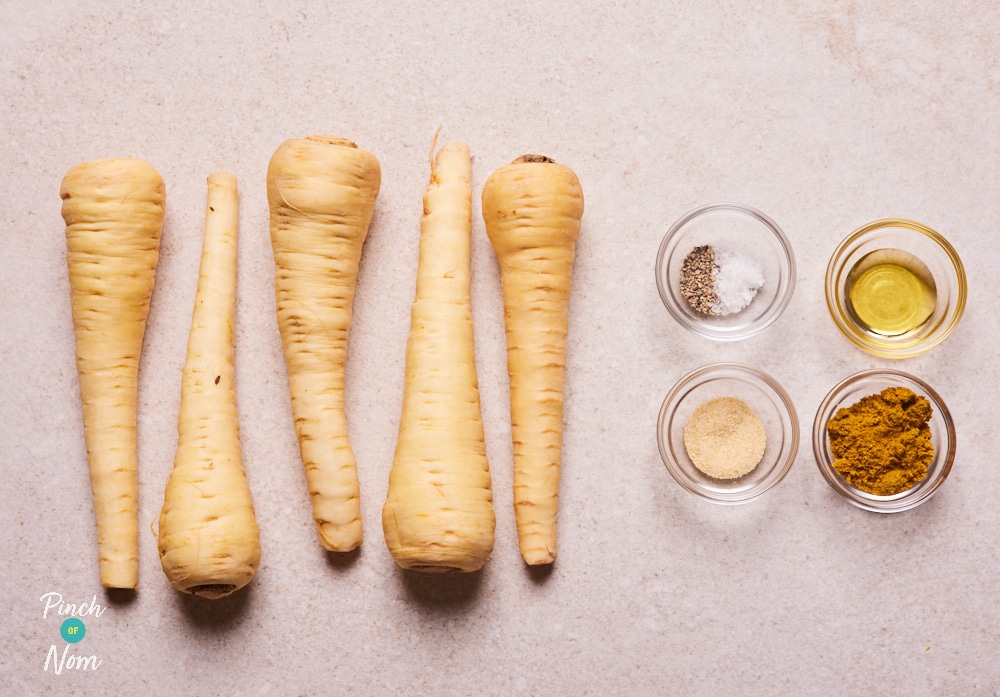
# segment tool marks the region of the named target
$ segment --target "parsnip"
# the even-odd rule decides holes
[[[102,586],[112,588],[136,588],[138,576],[136,417],[137,377],[144,332],[155,275],[165,204],[164,180],[149,163],[136,159],[110,159],[80,163],[69,170],[61,183],[62,215],[66,223],[67,257],[83,418],[98,536],[98,560]]]
[[[376,157],[349,141],[329,135],[285,141],[271,157],[267,177],[271,237],[275,261],[277,314],[289,375],[292,410],[320,542],[329,551],[348,551],[360,545],[362,538],[359,484],[355,459],[348,437],[344,406],[345,364],[358,268],[382,177]]]
[[[431,178],[424,199],[416,292],[407,347],[403,409],[386,502],[382,513],[383,529],[390,552],[400,567],[428,572],[475,571],[482,567],[493,549],[495,523],[490,476],[486,455],[474,354],[470,288],[471,220],[471,163],[468,145],[454,142],[441,148],[434,160],[432,145]]]
[[[159,522],[158,545],[163,571],[176,590],[212,599],[224,597],[250,583],[260,560],[259,533],[248,482],[242,465],[235,386],[233,329],[235,309],[238,216],[237,179],[231,174],[217,171],[208,177],[208,200],[200,273],[182,380],[177,452],[167,485]]]
[[[583,210],[583,194],[576,173],[546,157],[527,154],[493,173],[486,182],[482,196],[482,209],[487,231],[499,261],[504,302],[511,398],[511,417],[514,452],[514,501],[521,555],[529,565],[550,564],[556,559],[556,524],[559,480],[561,467],[566,341],[572,271]]]

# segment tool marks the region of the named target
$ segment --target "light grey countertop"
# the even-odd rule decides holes
[[[807,1],[638,3],[289,3],[219,9],[192,2],[47,3],[10,0],[0,5],[0,519],[5,625],[0,641],[3,694],[436,695],[985,695],[1000,694],[1000,510],[998,373],[1000,230],[1000,9],[981,2],[868,3]],[[478,372],[497,519],[495,551],[481,574],[438,577],[402,573],[388,555],[379,525],[401,408],[404,355],[417,261],[418,226],[432,135],[441,124],[443,139],[469,142],[474,158],[473,298]],[[316,541],[293,425],[275,312],[264,178],[269,157],[282,140],[319,133],[347,136],[379,157],[384,178],[358,281],[347,374],[347,414],[361,478],[365,544],[345,561],[323,553]],[[109,599],[100,587],[73,343],[58,183],[71,164],[114,155],[148,158],[166,179],[167,214],[141,365],[138,426],[140,473],[140,590]],[[478,194],[489,173],[524,152],[542,152],[576,170],[587,198],[571,303],[558,560],[549,574],[529,573],[518,555],[512,503],[508,385],[498,267],[480,218]],[[261,529],[263,562],[250,588],[215,604],[175,593],[160,570],[150,523],[158,514],[175,449],[180,377],[198,273],[207,174],[220,168],[238,175],[241,193],[236,365],[243,454]],[[837,499],[816,468],[810,438],[814,412],[831,386],[857,370],[896,367],[927,380],[951,407],[959,438],[953,473],[935,498],[915,510],[890,516],[862,512]],[[662,397],[682,374],[716,360],[747,363],[774,375],[792,395],[803,430],[798,457],[786,480],[759,502],[733,508],[699,501],[669,478],[656,448],[655,423]],[[822,275],[839,240],[868,221],[910,217],[948,236],[965,262],[970,288],[965,318],[946,344],[919,358],[891,361],[866,354],[841,335],[826,312]],[[716,200],[746,203],[772,216],[791,240],[798,262],[798,288],[785,314],[763,334],[736,344],[717,344],[689,333],[668,315],[657,294],[652,265],[662,234],[685,211]],[[47,592],[108,606],[73,651],[102,661],[96,672],[43,670],[50,645],[62,650],[57,613],[42,614]]]

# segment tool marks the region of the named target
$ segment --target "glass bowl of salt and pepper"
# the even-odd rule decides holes
[[[791,245],[778,225],[766,215],[748,206],[732,203],[716,203],[703,206],[686,213],[668,230],[659,247],[656,263],[656,280],[661,299],[674,318],[692,332],[718,341],[734,341],[752,336],[762,331],[778,318],[790,301],[795,286],[795,263]]]

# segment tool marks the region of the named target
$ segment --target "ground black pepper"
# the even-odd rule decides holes
[[[715,268],[714,260],[715,256],[713,248],[708,245],[702,245],[694,248],[684,259],[680,273],[680,286],[681,294],[695,311],[705,315],[711,315],[715,314],[713,307],[718,301],[718,296],[713,287]]]

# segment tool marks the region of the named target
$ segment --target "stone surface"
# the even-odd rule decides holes
[[[1000,637],[998,360],[1000,121],[1000,10],[972,0],[918,3],[787,2],[570,3],[256,3],[253,9],[188,2],[45,3],[10,0],[0,4],[0,342],[0,583],[7,617],[0,641],[3,694],[438,695],[687,695],[994,694],[1000,687]],[[431,137],[440,124],[443,138],[471,144],[477,193],[490,172],[524,152],[543,153],[577,170],[587,197],[571,310],[559,558],[551,573],[529,573],[518,556],[512,506],[507,382],[498,269],[475,203],[473,286],[478,369],[497,513],[496,548],[484,571],[474,576],[425,577],[399,571],[385,549],[379,520],[398,425],[406,338],[417,260],[418,226]],[[140,591],[107,597],[99,585],[74,354],[58,188],[63,173],[77,161],[120,155],[145,157],[165,176],[168,208],[142,363],[139,400],[140,528],[157,517],[175,446],[180,374],[197,277],[207,174],[222,168],[240,177],[242,199],[236,365],[244,458],[259,515],[264,560],[251,588],[214,604],[174,593],[160,571],[153,534],[141,535]],[[268,159],[281,140],[317,133],[347,135],[379,156],[385,179],[360,272],[348,372],[348,418],[361,476],[366,543],[346,559],[326,555],[316,541],[295,439],[275,315],[264,178]],[[826,392],[844,376],[875,365],[901,368],[929,381],[951,407],[959,434],[953,475],[934,499],[916,510],[888,517],[862,512],[835,498],[815,467],[810,441],[813,414]],[[758,503],[729,508],[698,501],[669,479],[656,449],[655,416],[665,393],[686,371],[720,360],[748,363],[773,374],[793,396],[803,430],[797,462],[783,483]],[[869,356],[842,337],[827,314],[823,291],[825,265],[840,238],[868,221],[898,215],[944,232],[964,258],[971,287],[966,316],[953,338],[927,355],[897,363]],[[781,224],[798,254],[798,287],[785,315],[763,335],[729,346],[686,333],[666,312],[656,292],[652,263],[669,223],[696,205],[725,200],[746,202]],[[63,652],[59,616],[38,600],[47,592],[108,607],[69,654],[99,657],[98,671],[43,670],[50,645]]]

